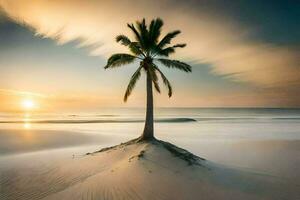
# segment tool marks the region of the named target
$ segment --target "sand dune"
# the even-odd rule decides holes
[[[50,200],[64,199],[68,200],[85,199],[107,199],[111,200],[116,199],[215,199],[298,199],[299,195],[299,186],[291,185],[286,183],[282,180],[276,178],[258,174],[225,168],[198,157],[184,150],[167,143],[160,141],[154,142],[146,142],[140,143],[132,142],[105,149],[66,161],[54,163],[50,165],[17,172],[13,170],[1,175],[1,186],[0,199],[20,199],[24,200],[45,199]]]

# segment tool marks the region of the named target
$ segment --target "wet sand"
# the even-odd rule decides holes
[[[16,154],[21,153],[34,152],[43,150],[47,150],[70,147],[79,146],[98,144],[107,144],[111,139],[107,136],[103,135],[99,135],[87,134],[80,132],[63,131],[51,130],[42,130],[12,129],[0,129],[0,156],[3,155]]]

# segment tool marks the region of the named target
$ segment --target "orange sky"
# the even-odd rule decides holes
[[[48,111],[92,109],[102,107],[139,107],[145,105],[145,84],[142,78],[127,105],[122,102],[124,92],[130,77],[137,65],[132,65],[111,71],[102,70],[107,58],[111,53],[127,51],[114,41],[114,37],[121,33],[131,35],[125,24],[145,17],[149,19],[159,16],[165,20],[164,32],[179,29],[183,31],[176,41],[187,43],[187,47],[177,53],[175,57],[193,65],[193,74],[186,74],[164,70],[174,86],[174,96],[169,100],[166,94],[156,95],[155,101],[156,106],[169,107],[224,107],[291,107],[300,106],[300,98],[295,94],[300,92],[299,47],[299,39],[286,30],[300,31],[294,27],[295,16],[291,7],[288,14],[282,13],[274,7],[258,7],[261,4],[249,3],[245,5],[237,2],[234,6],[216,2],[212,3],[205,1],[189,1],[182,3],[170,0],[158,1],[94,1],[65,0],[55,1],[33,0],[0,0],[0,5],[3,10],[0,15],[0,36],[1,40],[0,55],[0,112],[22,112],[21,102],[28,97],[34,100],[38,106],[35,111]],[[268,22],[261,13],[260,9],[267,10]],[[252,12],[247,15],[247,8]],[[244,8],[246,13],[241,12]]]

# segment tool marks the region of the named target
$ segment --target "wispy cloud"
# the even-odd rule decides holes
[[[4,94],[8,96],[10,95],[12,96],[16,96],[31,97],[36,97],[45,98],[48,96],[43,94],[30,92],[24,91],[15,90],[5,89],[0,89],[0,94]]]
[[[151,19],[158,16],[163,18],[166,23],[165,30],[181,29],[184,33],[177,40],[187,42],[188,47],[179,52],[181,57],[192,59],[204,63],[209,63],[212,67],[212,72],[237,81],[244,81],[269,91],[275,91],[279,94],[291,95],[300,88],[300,61],[299,50],[267,43],[262,41],[256,41],[249,37],[255,30],[244,26],[230,17],[212,13],[209,7],[193,6],[195,2],[189,5],[168,0],[158,2],[148,1],[135,1],[131,0],[125,1],[94,1],[64,0],[54,1],[32,0],[0,0],[0,4],[10,17],[35,29],[37,34],[57,40],[61,44],[74,40],[80,39],[82,46],[94,45],[91,54],[105,56],[113,52],[123,50],[119,45],[114,42],[114,36],[120,33],[129,34],[125,24],[144,17]]]

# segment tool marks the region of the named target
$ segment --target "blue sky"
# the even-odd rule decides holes
[[[156,97],[156,106],[185,106],[189,107],[202,106],[271,107],[295,107],[300,106],[300,98],[294,94],[300,91],[300,59],[298,59],[300,42],[300,3],[296,1],[236,1],[229,3],[225,1],[188,1],[184,4],[166,0],[162,3],[156,2],[151,3],[143,2],[115,6],[113,1],[106,3],[99,1],[93,1],[84,3],[79,1],[62,1],[50,3],[46,1],[25,1],[26,5],[17,1],[1,1],[0,5],[3,9],[0,16],[0,97],[4,103],[0,108],[4,111],[9,107],[14,107],[16,103],[10,103],[12,98],[16,101],[24,96],[21,92],[25,91],[36,94],[42,94],[46,98],[37,101],[43,102],[53,109],[64,107],[71,109],[90,109],[95,107],[116,106],[143,106],[145,102],[144,82],[142,78],[127,105],[121,101],[129,79],[139,63],[114,70],[105,71],[103,67],[109,54],[125,50],[118,47],[113,40],[114,36],[124,32],[130,35],[126,28],[126,22],[145,17],[149,19],[159,16],[165,20],[165,30],[170,31],[177,28],[182,30],[182,37],[177,38],[188,44],[185,50],[180,51],[174,58],[190,63],[193,67],[193,74],[186,74],[176,71],[162,69],[172,82],[175,91],[173,99],[168,99],[166,91]],[[127,9],[126,13],[120,14],[120,9]],[[76,12],[78,8],[82,8],[80,13]],[[60,13],[66,9],[65,15]],[[147,8],[147,12],[141,12]]]

